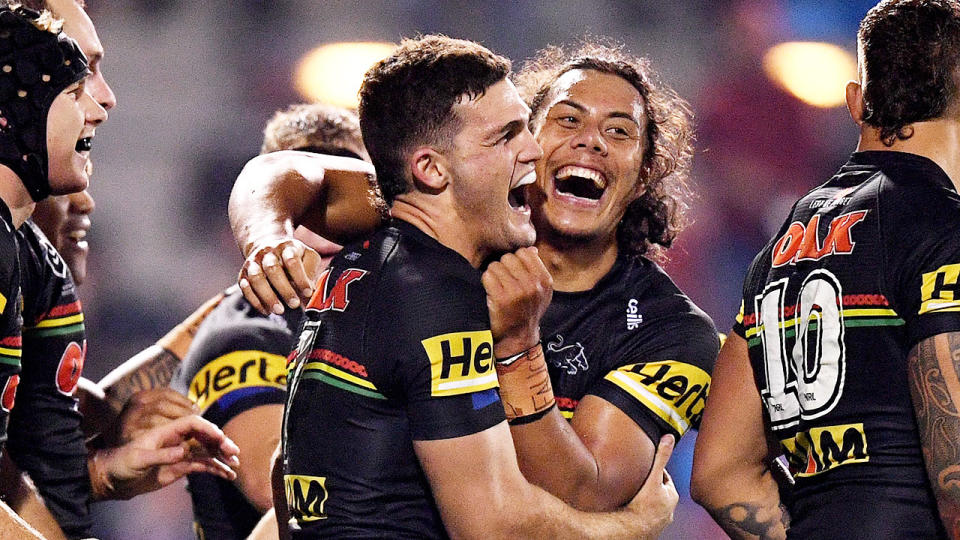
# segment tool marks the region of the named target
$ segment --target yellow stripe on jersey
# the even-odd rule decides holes
[[[82,312],[78,314],[67,317],[52,319],[47,319],[36,324],[34,328],[42,328],[66,326],[84,321],[84,316]]]
[[[0,347],[0,355],[7,356],[15,357],[19,358],[22,357],[22,350],[18,348],[16,349]]]
[[[329,364],[317,361],[312,361],[304,365],[304,370],[316,370],[323,371],[333,376],[350,382],[356,385],[375,391],[379,392],[375,386],[369,381],[336,368]]]
[[[950,264],[942,266],[933,272],[923,273],[921,283],[921,304],[918,314],[923,314],[931,312],[956,312],[960,310],[960,264]]]
[[[739,310],[735,318],[736,323],[742,325],[743,323],[745,309],[744,306],[744,302],[742,299],[741,302]]]
[[[264,386],[286,390],[286,357],[257,350],[241,350],[222,355],[199,370],[190,383],[188,397],[203,412],[211,405],[230,392],[244,388]]]
[[[431,395],[435,397],[472,393],[498,387],[498,381],[494,367],[492,333],[488,330],[480,331],[448,333],[426,339],[421,342],[431,363]]]
[[[629,394],[674,429],[677,435],[682,436],[690,427],[699,425],[711,381],[710,375],[699,367],[681,362],[668,360],[641,364],[635,364],[624,366],[607,374],[605,378]]]
[[[7,298],[1,292],[0,294],[0,314],[4,311],[7,304]]]

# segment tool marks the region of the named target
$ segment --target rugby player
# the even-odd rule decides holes
[[[887,0],[870,9],[858,31],[858,80],[847,84],[846,100],[852,119],[860,127],[857,149],[838,173],[795,203],[778,233],[755,258],[745,278],[741,311],[719,356],[713,389],[696,446],[691,494],[733,538],[960,538],[960,453],[960,377],[960,271],[960,160],[960,3],[955,0]],[[791,495],[780,497],[769,455],[785,454],[795,481]]]
[[[284,481],[292,533],[305,536],[361,531],[389,531],[431,537],[455,536],[656,536],[669,521],[676,496],[663,468],[674,438],[665,436],[649,479],[629,507],[617,512],[591,514],[576,511],[526,481],[520,472],[496,387],[494,357],[506,359],[532,347],[540,338],[534,330],[551,294],[550,278],[531,245],[535,237],[521,191],[534,180],[533,162],[542,155],[527,127],[528,111],[507,79],[509,62],[474,44],[446,38],[430,37],[403,43],[397,53],[368,72],[361,95],[361,125],[383,195],[391,204],[392,221],[366,241],[345,249],[324,273],[306,311],[307,318],[292,369],[284,432]],[[524,303],[526,332],[521,336],[491,326],[477,269],[504,252],[519,249],[500,258],[506,268],[522,267],[537,285]],[[243,202],[249,191],[238,185],[231,200],[231,212],[251,212]],[[267,273],[277,265],[264,261]]]
[[[190,398],[204,417],[223,429],[224,433],[239,446],[244,462],[233,482],[207,474],[191,474],[188,479],[195,519],[194,526],[198,539],[246,539],[263,514],[273,506],[270,477],[272,455],[279,442],[283,406],[286,396],[286,357],[295,345],[302,317],[301,310],[287,310],[284,316],[263,315],[247,303],[238,287],[227,289],[225,298],[205,319],[170,386]],[[369,160],[361,139],[359,122],[355,113],[323,104],[302,104],[278,111],[265,126],[262,154],[293,149]],[[302,228],[294,235],[323,256],[325,265],[341,247]],[[217,377],[225,369],[235,377]]]
[[[570,50],[550,47],[525,66],[516,79],[532,109],[532,131],[546,154],[537,164],[537,182],[527,190],[539,253],[554,281],[554,297],[539,325],[545,342],[500,373],[501,395],[507,407],[521,468],[527,478],[580,509],[605,510],[625,505],[645,481],[654,456],[655,444],[665,432],[680,437],[699,422],[718,348],[717,335],[711,320],[695,306],[651,258],[670,245],[682,226],[692,138],[688,106],[658,79],[647,60],[630,56],[620,48],[595,42]],[[271,174],[281,185],[260,194],[235,226],[250,254],[248,272],[241,274],[269,307],[279,303],[262,278],[268,276],[291,306],[299,302],[287,276],[304,276],[295,253],[307,253],[284,236],[283,223],[319,222],[326,201],[316,187],[295,186],[292,178],[305,183],[323,178],[319,175],[280,173],[259,166],[251,169],[260,189]],[[511,273],[518,269],[492,264],[486,280],[492,318],[507,310],[533,281]],[[542,373],[539,378],[516,377],[521,369]],[[556,400],[542,399],[546,388],[552,388]],[[247,238],[257,235],[265,240],[250,243]],[[298,171],[309,165],[296,163]]]
[[[87,451],[76,401],[72,394],[80,376],[86,348],[80,307],[71,273],[76,272],[79,282],[85,276],[86,244],[81,236],[89,222],[84,215],[93,210],[93,200],[85,191],[51,197],[39,203],[36,215],[39,224],[51,234],[52,244],[35,224],[27,221],[19,232],[25,330],[23,338],[23,370],[17,407],[12,412],[10,422],[9,455],[28,473],[45,500],[34,497],[32,487],[24,483],[16,465],[4,462],[2,491],[15,510],[50,537],[86,537],[90,526],[88,503],[90,498],[129,497],[167,484],[191,470],[208,470],[202,467],[184,467],[192,460],[186,452],[177,457],[168,448],[195,435],[215,449],[224,440],[215,427],[196,418],[147,434],[133,442],[111,450]],[[90,135],[84,142],[88,151],[94,128],[106,119],[106,110],[112,108],[116,101],[98,66],[103,53],[96,31],[80,5],[73,0],[52,0],[44,5],[35,1],[31,7],[56,9],[56,17],[64,16],[64,30],[77,37],[80,48],[91,60],[88,76],[84,81],[87,94],[100,104],[103,113],[89,121]],[[61,258],[54,244],[66,252],[66,260]],[[138,415],[130,411],[125,419],[136,420]],[[233,474],[218,466],[219,474]],[[192,412],[188,401],[185,414]]]

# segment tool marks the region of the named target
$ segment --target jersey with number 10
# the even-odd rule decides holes
[[[799,200],[776,236],[754,260],[745,282],[742,308],[734,330],[748,341],[750,360],[772,433],[789,460],[796,484],[789,509],[792,517],[791,538],[942,538],[944,534],[927,478],[908,384],[907,357],[911,348],[925,338],[960,328],[960,198],[945,173],[927,158],[896,152],[859,152],[834,177]]]

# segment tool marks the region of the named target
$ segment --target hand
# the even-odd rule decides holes
[[[117,433],[116,441],[120,444],[125,444],[137,438],[146,431],[179,418],[199,413],[195,405],[187,398],[181,394],[169,388],[160,388],[139,391],[132,395],[125,405],[118,418]]]
[[[637,523],[646,524],[646,530],[651,531],[650,538],[656,538],[673,520],[673,513],[679,498],[678,493],[670,475],[665,469],[667,463],[675,447],[675,438],[669,434],[662,437],[657,449],[652,468],[646,480],[638,493],[627,506],[625,510],[637,514]]]
[[[189,473],[209,473],[231,481],[236,478],[235,468],[239,465],[239,448],[214,425],[198,416],[192,415],[172,421],[144,432],[134,440],[120,447],[96,451],[88,460],[93,494],[95,500],[112,499],[128,499],[136,495],[163,488]]]
[[[158,345],[169,351],[173,354],[180,360],[184,358],[193,340],[200,325],[210,312],[219,305],[225,295],[220,293],[205,302],[183,321],[172,329],[164,336],[157,341]]]
[[[536,247],[527,247],[505,255],[498,261],[491,263],[481,277],[486,291],[496,358],[503,358],[525,350],[539,342],[539,321],[549,305],[552,297],[552,278],[540,259]]]
[[[301,242],[291,237],[270,239],[256,243],[252,246],[242,267],[238,279],[238,283],[245,297],[254,308],[265,314],[271,311],[277,314],[283,314],[284,308],[278,297],[283,299],[287,306],[294,309],[307,302],[313,293],[313,285],[321,269],[321,259],[318,253]]]

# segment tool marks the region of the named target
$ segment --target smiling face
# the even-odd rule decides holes
[[[94,210],[94,200],[85,189],[73,194],[49,197],[38,203],[32,217],[60,254],[70,269],[75,283],[80,285],[85,280],[87,259],[89,248],[86,237],[91,225],[89,216]]]
[[[461,126],[447,151],[453,179],[450,187],[455,210],[481,254],[508,251],[531,245],[535,239],[535,232],[530,220],[530,208],[525,202],[523,186],[534,181],[534,162],[543,155],[528,128],[529,110],[520,98],[513,84],[505,79],[488,88],[482,96],[472,100],[465,99],[452,108]]]
[[[86,90],[107,112],[116,105],[116,97],[104,78],[101,68],[101,62],[104,55],[104,50],[95,28],[91,20],[84,10],[76,0],[46,0],[46,7],[63,20],[63,32],[75,40],[87,59],[90,73],[86,81]]]
[[[635,87],[619,76],[592,70],[575,69],[565,73],[555,81],[541,113],[536,120],[535,135],[545,155],[537,164],[537,183],[527,191],[534,223],[541,238],[548,241],[552,238],[578,242],[616,242],[616,229],[628,206],[640,194],[640,177],[645,141],[646,120],[643,99]]]
[[[81,80],[65,88],[53,101],[48,112],[46,139],[49,181],[52,194],[57,195],[73,193],[86,189],[89,182],[88,171],[89,153],[96,126],[106,118],[106,112],[85,90],[84,80]]]

